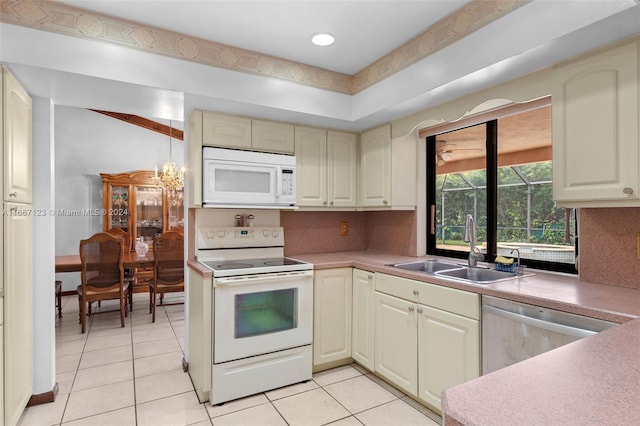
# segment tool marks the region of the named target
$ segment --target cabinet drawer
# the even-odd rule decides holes
[[[408,279],[380,273],[376,273],[375,286],[377,291],[453,313],[474,319],[480,319],[480,297],[478,294],[428,283]]]

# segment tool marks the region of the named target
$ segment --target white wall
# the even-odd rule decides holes
[[[55,255],[78,254],[80,240],[102,231],[103,216],[70,216],[60,211],[81,211],[85,209],[102,209],[102,185],[100,173],[118,173],[139,170],[153,170],[154,166],[160,167],[169,159],[169,137],[86,109],[60,106],[55,107],[55,208],[58,213],[55,219]],[[56,278],[63,281],[63,291],[74,290],[79,283],[79,274],[75,273],[56,274]],[[178,165],[184,164],[183,142],[173,138],[172,156]],[[173,127],[182,129],[182,123],[172,122]],[[168,124],[167,120],[155,120]]]
[[[33,394],[37,395],[51,391],[55,383],[55,348],[54,271],[55,266],[52,254],[54,249],[55,215],[46,215],[33,217],[33,335]],[[54,206],[54,145],[53,140],[54,106],[49,99],[33,97],[33,207],[39,211],[49,212]]]

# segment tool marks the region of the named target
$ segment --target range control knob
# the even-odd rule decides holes
[[[215,237],[215,233],[212,231],[208,231],[206,236],[208,240],[209,239],[213,239]]]
[[[264,229],[263,232],[263,236],[265,237],[269,237],[271,233],[272,232],[268,229]]]
[[[279,231],[277,229],[273,229],[271,232],[271,236],[274,238],[277,238],[279,235]]]

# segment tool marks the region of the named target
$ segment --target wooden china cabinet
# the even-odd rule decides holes
[[[126,173],[110,174],[101,173],[104,215],[103,224],[103,231],[107,232],[115,228],[119,228],[131,235],[131,245],[128,250],[135,251],[136,239],[140,237],[148,244],[149,250],[153,250],[153,240],[155,236],[170,230],[183,230],[184,217],[182,189],[173,195],[163,189],[154,171],[141,170]],[[137,270],[134,285],[134,292],[142,292],[149,291],[148,283],[152,276],[152,267],[147,270]]]

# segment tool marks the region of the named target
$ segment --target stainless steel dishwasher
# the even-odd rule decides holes
[[[488,296],[482,296],[482,351],[483,363],[482,375],[508,366],[582,338],[590,336],[617,325],[616,323],[506,300]]]

